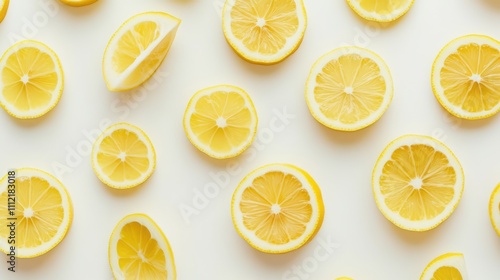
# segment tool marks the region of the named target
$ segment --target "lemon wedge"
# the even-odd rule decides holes
[[[419,280],[467,280],[468,278],[466,269],[465,264],[465,260],[463,254],[459,253],[448,253],[440,256],[431,261],[424,270]]]
[[[500,184],[499,184],[492,193],[490,198],[489,205],[489,213],[491,222],[493,227],[499,236],[500,236]]]

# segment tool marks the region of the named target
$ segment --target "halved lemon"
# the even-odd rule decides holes
[[[104,53],[103,64],[103,75],[107,86],[110,91],[124,91],[133,89],[147,81],[155,72],[159,67],[169,51],[176,34],[179,25],[181,21],[177,18],[163,12],[146,12],[134,16],[125,21],[113,35],[107,45]]]
[[[0,0],[0,22],[2,22],[6,15],[9,5],[9,0]]]
[[[45,114],[55,107],[62,95],[64,80],[62,68],[56,53],[43,43],[31,40],[25,40],[17,43],[10,47],[4,54],[0,60],[0,104],[11,116],[21,119],[30,119],[39,117]]]
[[[395,20],[401,17],[409,11],[415,0],[347,0],[347,2],[351,8],[351,9],[355,11],[358,15],[367,20],[379,22],[390,22]]]
[[[156,164],[156,154],[153,145],[147,135],[139,128],[133,125],[126,123],[117,123],[109,127],[98,137],[93,146],[91,160],[92,158],[92,166],[98,178],[105,184],[113,188],[120,189],[126,189],[134,187],[146,181],[153,174]]]
[[[69,195],[63,184],[55,177],[44,171],[32,168],[23,168],[12,171],[16,174],[9,173],[0,180],[0,219],[2,223],[0,230],[0,250],[9,255],[11,246],[16,246],[16,256],[20,258],[33,258],[44,254],[56,247],[65,237],[71,225],[73,216],[73,206]]]
[[[307,25],[307,20],[306,11],[302,0],[276,0],[272,1],[250,0],[226,0],[222,14],[222,20],[223,32],[228,43],[239,56],[252,63],[268,65],[280,62],[295,52],[302,42]]]
[[[234,157],[240,154],[248,148],[254,140],[258,123],[258,117],[253,103],[250,97],[243,89],[229,85],[218,85],[198,91],[191,99],[185,111],[183,123],[186,134],[191,143],[201,151],[206,154],[214,158],[221,159]]]
[[[417,135],[405,135],[391,142],[380,155],[374,167],[372,181],[374,197],[378,208],[386,218],[400,228],[412,231],[425,231],[436,227],[451,215],[459,203],[464,187],[464,176],[461,164],[451,150],[442,143],[432,137]]]
[[[70,6],[79,7],[89,5],[94,3],[98,1],[99,0],[59,0],[63,3]]]
[[[430,262],[424,270],[419,280],[467,280],[468,278],[465,264],[465,260],[463,254],[459,253],[446,253],[436,258]]]
[[[500,184],[499,184],[492,193],[490,198],[489,205],[489,214],[491,222],[493,226],[493,227],[499,236],[500,236]]]
[[[490,37],[482,35],[468,35],[456,39],[447,44],[440,52],[433,63],[431,81],[434,94],[441,105],[450,113],[457,117],[473,120],[486,118],[498,113],[500,110],[500,42]]]
[[[369,50],[357,47],[343,47],[334,50],[324,55],[315,62],[311,69],[306,85],[305,96],[310,112],[317,121],[330,128],[342,131],[356,131],[368,126],[380,119],[389,106],[393,96],[393,82],[389,68],[381,57]]]
[[[108,256],[112,272],[115,279],[161,279],[172,280],[176,279],[176,271],[173,252],[167,239],[162,231],[156,223],[148,216],[144,214],[130,214],[123,218],[115,227],[111,235],[109,243]]]
[[[312,177],[305,171],[295,166],[288,164],[269,164],[261,167],[251,172],[240,182],[233,195],[231,203],[231,213],[234,226],[239,235],[254,248],[262,252],[275,254],[289,252],[299,248],[311,240],[319,230],[322,224],[324,215],[324,207],[320,189]]]

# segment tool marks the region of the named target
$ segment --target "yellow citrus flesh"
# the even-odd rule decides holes
[[[499,184],[492,193],[490,198],[489,205],[489,214],[492,225],[495,230],[500,237],[500,184]]]
[[[393,21],[399,18],[408,12],[413,4],[414,0],[347,0],[350,7],[360,16],[365,19],[373,21],[382,22],[388,22]]]
[[[253,247],[263,252],[270,253],[285,253],[296,249],[309,242],[320,228],[323,220],[324,208],[320,190],[315,181],[304,171],[294,166],[286,164],[270,164],[253,171],[242,180],[233,194],[231,209],[234,226],[239,234]]]
[[[94,3],[98,1],[99,0],[59,0],[63,3],[70,6],[79,7],[89,5]]]
[[[448,253],[440,256],[431,261],[424,270],[419,280],[467,280],[468,278],[466,270],[464,256],[460,253]]]
[[[389,106],[393,96],[393,83],[389,69],[383,60],[376,54],[366,49],[355,47],[343,47],[332,51],[321,57],[312,67],[306,85],[306,100],[310,111],[316,120],[330,128],[343,131],[355,131],[366,127],[379,120]]]
[[[16,232],[14,236],[16,249],[17,249],[16,256],[22,258],[32,258],[46,253],[59,244],[66,235],[72,222],[73,212],[71,200],[65,188],[60,181],[51,175],[41,170],[30,168],[15,169],[16,174],[14,180],[10,182],[7,174],[0,182],[0,219],[3,221],[12,221],[8,218],[15,218]],[[10,229],[6,225],[0,228],[0,250],[6,254],[10,252],[10,248],[13,244],[8,242],[8,237],[11,236]],[[10,212],[9,204],[12,210],[14,206],[7,202],[12,202],[15,197],[15,212]],[[9,190],[15,189],[15,196],[9,196]],[[16,187],[10,187],[11,182]]]
[[[218,159],[234,157],[240,154],[251,145],[255,136],[258,122],[257,114],[251,98],[245,91],[240,88],[228,85],[220,85],[204,89],[196,93],[191,99],[186,109],[184,117],[184,128],[187,136],[191,143],[201,151],[210,156]]]
[[[2,22],[5,17],[6,16],[9,5],[9,0],[0,0],[0,23]]]
[[[253,0],[226,0],[223,10],[223,31],[227,41],[236,52],[247,61],[259,64],[272,64],[280,62],[293,53],[299,47],[304,35],[307,24],[307,19],[305,9],[302,0],[277,0],[273,1]]]
[[[50,111],[58,102],[61,96],[63,89],[63,72],[57,55],[47,46],[39,42],[30,40],[25,40],[17,43],[10,47],[4,54],[0,60],[0,103],[5,110],[11,115],[17,118],[24,119],[28,119],[40,117]]]
[[[98,138],[94,144],[92,152],[92,165],[96,174],[101,181],[107,185],[114,188],[123,189],[134,187],[146,181],[152,174],[155,168],[156,162],[156,156],[154,148],[148,137],[142,130],[137,127],[127,123],[117,123],[106,129]]]
[[[160,12],[148,12],[133,16],[129,19],[114,33],[107,46],[104,54],[103,65],[103,70],[104,76],[108,89],[112,91],[123,91],[132,89],[142,84],[150,78],[158,68],[167,55],[175,37],[180,21],[180,20],[166,13]]]
[[[450,150],[440,142],[427,136],[407,135],[395,140],[388,145],[377,161],[373,174],[373,190],[377,205],[386,218],[401,228],[414,231],[423,231],[431,229],[437,226],[449,217],[457,206],[463,192],[464,182],[463,170],[458,160]]]
[[[166,237],[156,223],[149,217],[143,214],[131,214],[122,219],[116,226],[110,238],[109,245],[109,262],[115,279],[166,279],[171,280],[176,279],[176,273],[173,253]]]
[[[435,96],[444,108],[452,114],[458,117],[466,119],[482,119],[492,116],[500,111],[500,42],[492,38],[481,35],[468,35],[456,39],[447,44],[441,51],[434,61],[432,72],[432,85]]]

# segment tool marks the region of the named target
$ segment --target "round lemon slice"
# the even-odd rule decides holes
[[[368,126],[380,119],[389,106],[393,96],[393,81],[388,67],[381,57],[369,50],[357,47],[343,47],[334,50],[324,55],[315,62],[311,69],[306,85],[305,96],[310,112],[317,121],[330,128],[342,131],[356,131]]]
[[[173,252],[165,235],[155,222],[148,216],[144,214],[130,214],[123,218],[115,227],[110,237],[108,255],[109,261],[114,278],[119,280],[132,279],[157,279],[176,280],[176,271]]]
[[[109,127],[98,137],[93,146],[91,158],[94,171],[99,179],[105,184],[113,188],[120,189],[126,189],[134,187],[146,181],[153,174],[156,164],[156,154],[153,145],[147,135],[139,128],[127,123],[117,123]]]
[[[424,270],[419,280],[436,280],[440,279],[453,280],[467,280],[468,278],[463,254],[459,253],[446,253],[436,258],[430,262]]]
[[[70,6],[79,7],[89,5],[94,3],[98,1],[99,0],[59,0],[63,3]]]
[[[302,0],[258,1],[260,0],[226,0],[222,14],[222,20],[223,32],[227,41],[236,53],[244,59],[252,63],[268,65],[277,63],[282,61],[296,51],[300,45],[303,39],[307,24],[307,18],[305,8]]]
[[[61,97],[63,89],[63,71],[56,53],[47,46],[39,42],[31,40],[25,40],[17,43],[10,47],[0,59],[0,104],[11,116],[21,119],[31,119],[39,117],[45,114],[55,107]]]
[[[401,17],[409,11],[415,0],[347,0],[348,5],[355,11],[358,15],[367,20],[378,22],[390,22],[395,20]]]
[[[324,208],[320,189],[311,176],[300,168],[287,164],[271,164],[256,169],[249,174],[240,182],[233,195],[231,205],[231,213],[234,226],[240,236],[256,249],[263,252],[276,254],[289,252],[299,248],[311,240],[319,230],[322,224],[324,215]]]
[[[71,200],[65,187],[58,179],[44,171],[32,168],[21,168],[7,173],[0,181],[0,220],[5,221],[0,228],[0,251],[10,255],[11,246],[15,245],[16,250],[15,255],[20,258],[33,258],[44,254],[56,247],[65,237],[71,225],[73,216],[73,208]]]
[[[184,129],[188,138],[192,144],[204,153],[214,158],[221,159],[234,157],[240,154],[248,148],[255,138],[258,122],[257,114],[253,103],[250,97],[243,89],[229,85],[218,85],[198,91],[190,100],[184,114]]]
[[[493,226],[493,227],[499,236],[500,236],[500,183],[495,189],[492,194],[490,198],[489,205],[489,213],[491,222]]]
[[[2,22],[6,15],[9,5],[9,0],[0,0],[0,22]]]
[[[470,120],[486,118],[496,114],[500,111],[500,42],[490,37],[482,35],[468,35],[456,39],[447,44],[440,52],[433,63],[432,70],[431,81],[434,94],[438,101],[448,112],[457,117]]]
[[[113,35],[107,45],[104,53],[103,64],[103,75],[107,86],[110,91],[124,91],[133,89],[142,84],[150,78],[159,67],[167,55],[175,37],[178,27],[181,21],[177,18],[163,12],[146,12],[134,16],[125,21]]]
[[[451,150],[442,143],[431,137],[416,135],[405,135],[394,140],[386,147],[377,160],[374,168],[372,181],[374,197],[378,208],[386,218],[400,228],[412,231],[425,231],[436,227],[450,216],[459,203],[464,187],[464,174],[460,163]]]
[[[343,276],[343,277],[336,278],[336,280],[354,280],[352,278]]]

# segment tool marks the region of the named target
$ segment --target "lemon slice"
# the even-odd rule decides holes
[[[144,214],[130,214],[123,218],[115,227],[110,238],[108,255],[111,268],[114,278],[119,280],[126,279],[161,279],[172,280],[176,279],[176,272],[173,252],[165,235],[155,222],[148,216]]]
[[[489,213],[491,222],[495,230],[500,237],[500,183],[493,192],[490,198],[489,205]]]
[[[442,143],[431,137],[416,135],[406,135],[396,139],[387,146],[379,157],[374,168],[372,182],[375,200],[379,209],[386,218],[400,228],[413,231],[425,231],[436,227],[450,216],[459,203],[464,187],[464,177],[461,165],[451,150]]]
[[[413,4],[415,0],[347,0],[347,2],[351,8],[351,9],[355,11],[358,15],[367,20],[379,22],[390,22],[395,20],[407,13]]]
[[[9,0],[0,0],[0,22],[2,22],[6,15],[9,5]]]
[[[356,131],[368,126],[379,120],[389,106],[393,96],[393,82],[389,69],[383,60],[376,54],[369,50],[357,47],[343,47],[334,50],[324,55],[315,62],[311,69],[306,85],[305,96],[310,112],[317,121],[330,128],[342,131]]]
[[[156,165],[156,154],[153,145],[147,135],[139,128],[127,123],[117,123],[109,127],[98,137],[93,146],[92,153],[92,166],[98,178],[105,184],[113,188],[120,189],[126,189],[134,187],[146,181],[152,174]]]
[[[336,280],[354,280],[352,278],[343,276],[343,277],[336,278]]]
[[[17,43],[10,47],[4,54],[0,60],[0,104],[8,113],[14,117],[22,119],[30,119],[39,117],[45,114],[55,107],[61,97],[63,89],[63,72],[57,55],[47,46],[39,42],[31,40],[25,40]]]
[[[311,240],[319,230],[322,224],[324,215],[324,209],[321,192],[318,186],[311,176],[300,168],[287,164],[271,164],[259,168],[251,172],[240,182],[233,195],[231,205],[231,211],[233,223],[240,236],[256,249],[263,252],[276,254],[289,252],[299,248]]]
[[[110,91],[124,91],[132,89],[142,84],[150,78],[158,68],[166,56],[171,46],[176,34],[179,25],[181,21],[177,18],[163,12],[146,12],[134,16],[125,21],[113,35],[108,43],[104,53],[103,64],[103,75],[107,86]]]
[[[184,129],[188,138],[192,144],[204,153],[214,158],[221,159],[234,157],[240,154],[249,147],[255,138],[258,122],[257,114],[253,103],[250,97],[243,89],[229,85],[218,85],[198,91],[190,100],[184,114]]]
[[[467,280],[468,278],[466,270],[464,256],[460,253],[448,253],[440,256],[431,261],[424,270],[419,280]]]
[[[94,3],[98,1],[96,0],[59,0],[63,3],[70,6],[79,7],[89,5]]]
[[[492,116],[500,111],[500,42],[492,38],[482,35],[468,35],[456,39],[447,44],[440,52],[433,63],[431,81],[434,94],[441,105],[449,112],[455,116],[466,119],[483,119]]]
[[[23,168],[14,170],[15,174],[7,175],[0,180],[0,219],[2,223],[0,230],[0,250],[8,255],[14,244],[16,248],[16,256],[20,258],[31,258],[43,255],[55,247],[64,239],[72,223],[73,211],[71,200],[63,184],[53,176],[41,170],[30,168]],[[15,228],[7,227],[11,222],[15,222]],[[15,205],[11,204],[15,198]],[[10,233],[13,229],[15,234]]]
[[[302,42],[307,25],[307,18],[305,8],[302,0],[277,0],[271,1],[249,0],[226,0],[222,14],[222,18],[223,32],[227,41],[237,54],[246,60],[253,63],[266,65],[273,64],[280,62],[295,52]]]

